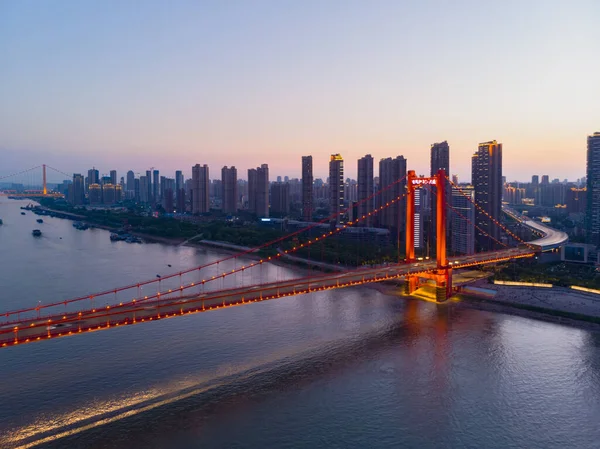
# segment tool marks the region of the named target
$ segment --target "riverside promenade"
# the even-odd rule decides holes
[[[485,280],[479,280],[469,286],[483,289],[492,295],[486,294],[484,300],[492,303],[534,311],[600,323],[600,294],[578,291],[565,287],[544,287],[512,286],[492,284]],[[462,292],[466,298],[479,295],[471,291]]]

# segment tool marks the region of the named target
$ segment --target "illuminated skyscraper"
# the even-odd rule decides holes
[[[502,145],[494,140],[479,144],[478,150],[472,157],[472,182],[475,193],[475,202],[494,220],[500,220],[502,196]],[[483,232],[476,230],[476,251],[495,250],[495,241],[489,237],[485,233],[497,240],[500,240],[500,230],[486,214],[476,208],[475,215],[475,221],[477,225]]]
[[[333,221],[338,223],[342,220],[341,213],[344,209],[344,174],[343,159],[340,154],[332,154],[330,158],[329,169],[329,194],[330,214],[337,214]]]
[[[587,138],[587,193],[586,216],[586,221],[587,241],[592,244],[600,247],[600,132],[597,132]]]
[[[454,187],[451,189],[452,195],[452,205],[453,209],[460,213],[466,220],[457,214],[452,214],[452,227],[453,231],[451,235],[451,244],[453,253],[465,255],[471,255],[475,253],[475,205],[467,199],[467,197],[474,201],[475,197],[474,190],[472,186],[461,187],[461,191]]]

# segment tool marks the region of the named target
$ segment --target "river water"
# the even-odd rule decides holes
[[[0,448],[200,448],[379,448],[412,447],[451,448],[600,448],[600,336],[598,332],[508,315],[402,298],[370,288],[351,288],[281,299],[36,343],[0,349]],[[74,230],[70,221],[46,217],[41,225],[33,214],[20,215],[22,202],[0,199],[0,306],[0,311],[86,294],[197,266],[224,256],[212,250],[149,244],[112,243],[106,230]],[[223,282],[248,283],[300,275],[288,267],[264,266],[245,278]],[[247,260],[220,264],[223,271]],[[42,229],[42,238],[30,235],[33,228]]]

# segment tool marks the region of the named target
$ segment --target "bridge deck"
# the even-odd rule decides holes
[[[160,299],[146,300],[136,300],[123,304],[71,313],[24,319],[20,321],[0,324],[0,343],[2,347],[115,327],[228,307],[279,298],[332,289],[342,288],[432,272],[436,270],[436,260],[409,264],[396,264],[355,270],[342,273],[333,273],[237,288],[208,292],[191,296],[179,296],[178,291],[162,294]],[[455,269],[477,265],[533,256],[534,252],[524,249],[511,249],[450,259],[451,266]]]

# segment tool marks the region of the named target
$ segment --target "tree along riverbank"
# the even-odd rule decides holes
[[[147,240],[170,244],[196,244],[202,241],[209,242],[220,242],[234,246],[255,248],[280,239],[286,236],[289,231],[260,226],[257,222],[227,220],[223,218],[197,217],[185,217],[181,219],[165,216],[153,217],[136,210],[120,209],[115,210],[75,208],[66,203],[61,203],[51,199],[42,199],[40,202],[44,210],[65,218],[83,221],[97,227],[115,232],[122,229],[131,234]],[[334,235],[309,244],[316,237],[323,233],[322,229],[313,228],[260,250],[258,254],[262,256],[277,256],[277,250],[293,250],[294,256],[323,264],[351,267],[356,267],[400,260],[404,257],[391,242],[384,243],[372,241],[353,240],[340,235]]]

